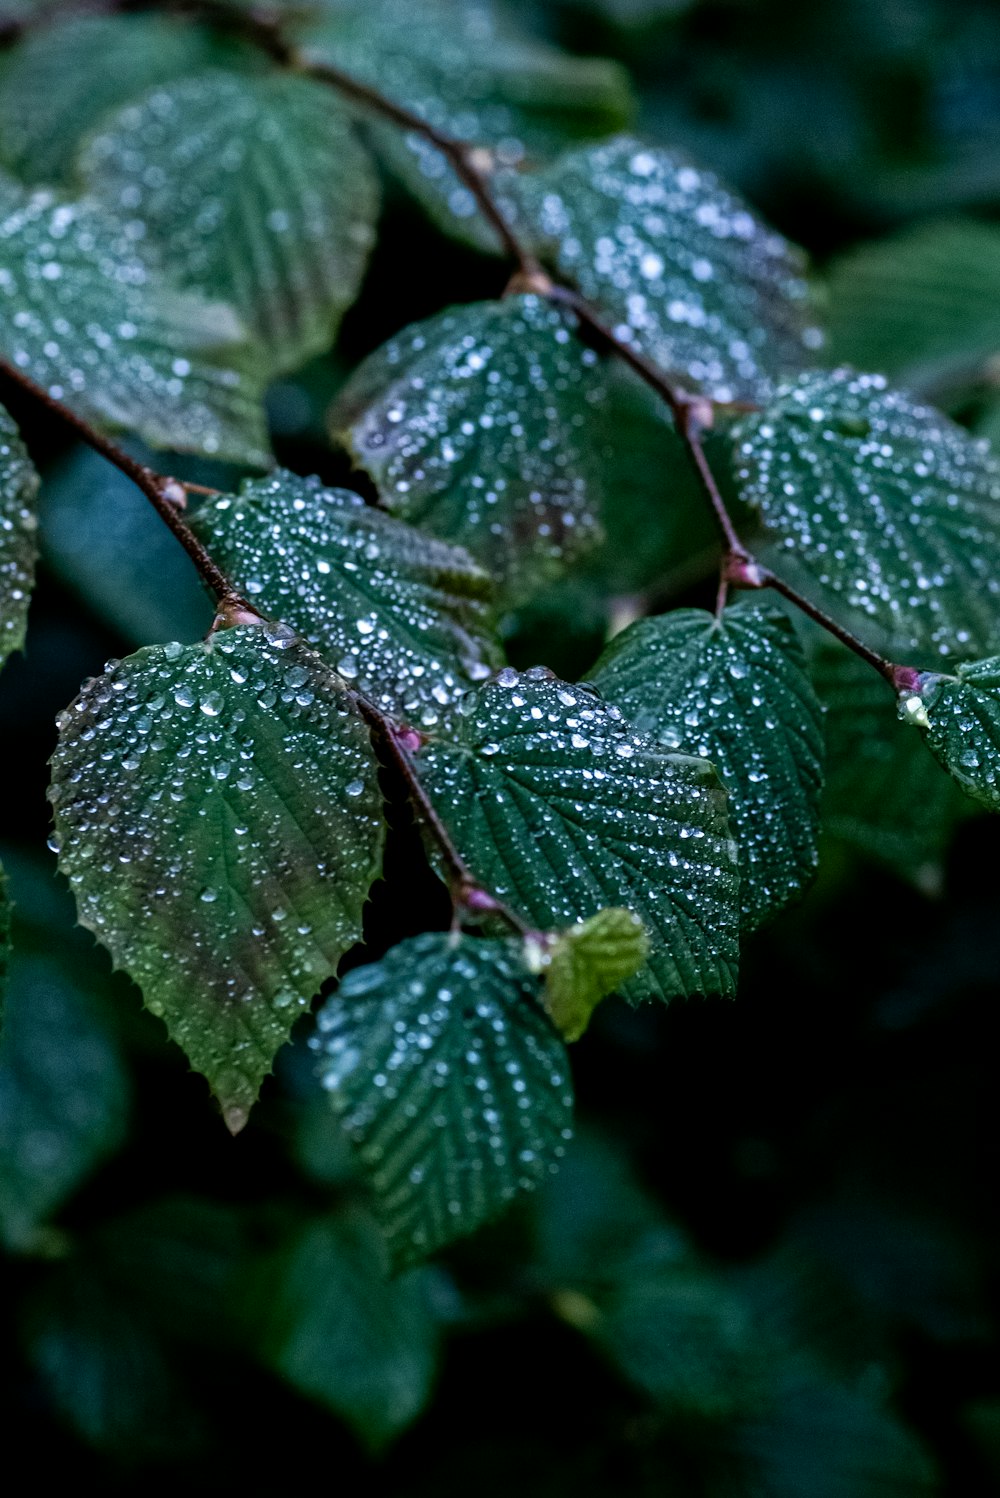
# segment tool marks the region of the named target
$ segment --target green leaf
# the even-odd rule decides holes
[[[1000,228],[976,221],[948,220],[917,225],[889,238],[861,246],[834,261],[828,277],[828,318],[831,362],[842,362],[888,374],[926,391],[977,378],[984,360],[1000,351]]]
[[[845,608],[877,628],[890,643],[906,651],[924,651],[938,659],[969,655],[1000,640],[997,602],[1000,592],[992,561],[1000,545],[1000,465],[984,446],[937,412],[888,387],[883,377],[840,370],[809,375],[784,387],[765,410],[746,419],[735,433],[742,498],[757,509],[775,538],[784,573],[803,572],[834,596],[841,618]]]
[[[826,709],[827,773],[821,808],[823,831],[889,865],[898,873],[927,889],[940,889],[942,862],[966,798],[926,751],[918,736],[900,722],[888,685],[863,660],[835,642],[825,642],[812,653],[811,666],[816,689]]]
[[[822,338],[813,324],[802,258],[783,238],[754,218],[745,204],[721,186],[712,173],[695,167],[678,154],[621,136],[605,144],[574,150],[536,173],[507,174],[500,180],[506,206],[532,235],[537,249],[608,317],[618,335],[659,364],[720,401],[766,398],[777,378],[803,368]]]
[[[349,0],[305,36],[309,52],[362,79],[456,138],[494,149],[502,163],[513,167],[529,156],[547,155],[574,138],[602,136],[627,124],[634,110],[628,77],[618,64],[603,59],[571,57],[517,32],[493,5],[471,0],[422,0],[418,22],[410,0]],[[438,152],[424,140],[395,126],[371,122],[381,158],[442,229],[489,250],[498,248],[493,232],[480,218],[473,197]]]
[[[46,567],[112,629],[135,647],[170,640],[192,643],[206,636],[215,611],[190,559],[131,480],[91,450],[81,445],[47,471],[39,502],[39,544]],[[152,455],[142,452],[139,459],[152,461]]]
[[[0,404],[0,667],[12,651],[23,649],[30,596],[33,588],[37,547],[37,520],[35,508],[39,479],[20,438],[17,427],[4,407]]]
[[[430,740],[418,757],[421,779],[462,854],[482,884],[523,913],[541,930],[560,929],[610,906],[628,908],[642,920],[652,944],[648,964],[621,989],[629,1000],[733,992],[737,959],[737,853],[726,822],[724,791],[712,766],[703,760],[671,753],[662,744],[639,733],[589,685],[567,686],[542,667],[521,675],[507,667],[470,700],[453,742]]]
[[[589,678],[643,732],[672,748],[713,762],[729,795],[729,820],[740,854],[740,901],[743,929],[753,929],[804,889],[815,872],[818,859],[819,801],[823,778],[822,709],[807,675],[804,655],[787,614],[778,606],[743,600],[726,609],[720,620],[702,610],[686,609],[635,622],[612,641]]]
[[[955,677],[923,672],[916,687],[900,692],[900,717],[926,730],[926,743],[939,762],[970,797],[994,811],[1000,811],[1000,656],[958,665]]]
[[[482,681],[503,658],[490,628],[490,579],[462,549],[440,542],[364,504],[359,495],[281,470],[268,478],[244,483],[237,496],[224,495],[207,503],[193,520],[194,527],[237,588],[296,629],[347,678],[388,711],[428,728],[476,682]]]
[[[95,1168],[118,1148],[126,1131],[127,1083],[122,1064],[90,988],[80,983],[71,963],[54,955],[15,955],[10,965],[0,1057],[0,1239],[14,1250],[31,1250],[45,1221],[56,1212]]]
[[[378,964],[352,970],[320,1012],[313,1046],[322,1054],[318,1073],[359,1153],[395,1262],[406,1263],[430,1254],[496,1216],[519,1191],[533,1188],[553,1171],[572,1130],[572,1087],[565,1048],[537,1002],[538,981],[526,968],[522,943],[428,932],[392,948]]]
[[[152,444],[261,467],[270,463],[262,403],[262,375],[241,325],[229,307],[173,288],[149,257],[140,257],[128,227],[91,200],[66,201],[45,190],[29,191],[0,175],[0,353],[84,418],[105,427],[130,429]]]
[[[346,387],[335,410],[333,422],[358,464],[372,476],[388,509],[444,539],[464,544],[498,581],[507,597],[526,596],[600,538],[595,483],[598,461],[592,447],[592,428],[607,390],[595,353],[578,342],[568,315],[531,295],[455,308],[408,329],[367,359]]]
[[[74,185],[73,164],[79,142],[103,117],[154,85],[205,66],[223,51],[220,42],[185,18],[150,15],[94,15],[51,20],[28,33],[0,62],[0,158],[24,180],[34,184]]]
[[[641,921],[631,912],[620,908],[602,910],[588,920],[560,932],[549,950],[542,999],[543,1004],[554,1024],[567,1041],[573,1042],[582,1036],[598,1003],[639,971],[649,956],[649,940]]]
[[[296,1018],[361,934],[361,911],[378,867],[383,834],[375,758],[365,729],[336,678],[283,626],[245,626],[214,633],[204,645],[148,647],[91,681],[61,720],[51,788],[61,867],[73,886],[81,919],[143,990],[146,1006],[163,1019],[195,1068],[207,1077],[233,1133],[243,1126],[276,1051],[287,1039]]]
[[[245,77],[216,70],[157,88],[104,122],[82,151],[79,170],[88,189],[116,212],[144,229],[144,240],[160,250],[180,284],[232,305],[261,348],[270,376],[295,368],[331,346],[343,314],[357,296],[374,236],[379,194],[374,169],[349,118],[329,89],[290,75]]]
[[[264,1361],[297,1389],[336,1412],[372,1450],[382,1448],[415,1420],[429,1400],[437,1362],[437,1332],[429,1309],[424,1276],[419,1273],[387,1278],[381,1238],[365,1220],[345,1217],[324,1219],[307,1228],[270,1273],[256,1303],[248,1308],[260,1326],[259,1343]]]

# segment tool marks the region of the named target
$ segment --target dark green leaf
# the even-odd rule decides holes
[[[17,956],[11,963],[0,1054],[0,1239],[14,1249],[31,1249],[44,1221],[61,1207],[76,1188],[122,1142],[128,1094],[122,1066],[90,990],[79,983],[70,963],[51,956]]]
[[[649,956],[649,940],[641,921],[632,912],[621,909],[604,909],[590,919],[560,932],[549,950],[542,999],[543,1004],[554,1024],[567,1041],[575,1041],[582,1036],[598,1003],[639,971]]]
[[[507,940],[482,940],[450,934],[428,933],[395,946],[378,964],[352,970],[320,1013],[314,1045],[321,1055],[319,1074],[349,1134],[358,1146],[361,1164],[374,1189],[377,1209],[397,1263],[424,1257],[497,1215],[518,1191],[533,1188],[553,1170],[571,1133],[572,1089],[565,1047],[537,1003],[538,982],[525,966],[523,944]]]
[[[752,929],[802,891],[815,873],[823,767],[822,709],[808,678],[803,652],[787,615],[781,607],[749,601],[733,604],[719,619],[701,610],[686,609],[636,622],[613,640],[589,678],[640,730],[675,750],[701,756],[714,764],[729,795],[729,820],[740,854],[740,902],[744,929]]]
[[[0,405],[0,666],[10,653],[23,648],[30,597],[34,581],[37,521],[35,506],[39,480],[21,440],[16,426],[4,407]]]
[[[216,559],[243,594],[302,633],[339,671],[390,712],[425,727],[433,726],[468,688],[488,675],[503,657],[490,629],[490,580],[463,550],[436,540],[364,504],[357,494],[283,472],[242,485],[238,496],[222,496],[207,503],[193,522]]]
[[[298,1015],[361,934],[361,910],[379,865],[382,834],[376,763],[366,731],[337,682],[311,651],[282,626],[246,626],[214,633],[204,645],[148,647],[91,681],[61,720],[51,789],[62,868],[76,893],[80,918],[142,989],[147,1007],[160,1017],[220,1099],[230,1129],[242,1128],[260,1085]]]
[[[966,799],[926,751],[919,738],[900,723],[890,688],[866,662],[834,642],[824,643],[812,653],[812,676],[826,709],[827,775],[821,807],[823,830],[888,865],[923,888],[940,888],[942,861]]]
[[[776,539],[783,571],[801,570],[835,597],[841,616],[845,606],[905,651],[924,651],[936,659],[968,655],[997,642],[999,585],[993,560],[1000,547],[1000,466],[984,445],[937,412],[888,387],[883,377],[840,370],[808,375],[782,389],[767,409],[746,419],[736,434],[742,497],[758,510]]]
[[[29,191],[0,175],[0,353],[85,418],[107,427],[130,429],[152,444],[267,467],[269,458],[262,403],[262,373],[241,325],[229,306],[174,289],[150,258],[140,258],[129,227],[90,200],[66,201],[47,191]]]
[[[263,1305],[249,1307],[256,1319],[264,1312],[258,1341],[265,1361],[293,1386],[338,1413],[371,1448],[380,1448],[413,1422],[428,1400],[435,1371],[437,1337],[427,1300],[423,1276],[417,1272],[388,1280],[380,1238],[363,1220],[330,1218],[310,1226],[269,1274]]]
[[[566,686],[541,667],[522,675],[508,668],[470,700],[453,742],[430,741],[419,756],[421,778],[476,878],[545,930],[561,928],[611,905],[630,909],[644,922],[651,944],[649,963],[621,989],[629,999],[733,992],[737,955],[737,853],[726,822],[724,791],[710,763],[668,751],[662,744],[639,733],[589,686]]]
[[[341,397],[333,419],[359,465],[371,474],[388,509],[438,536],[464,545],[501,583],[507,596],[527,595],[598,539],[596,476],[599,464],[591,445],[592,429],[607,390],[595,353],[580,343],[566,314],[531,295],[451,309],[409,329],[372,355],[361,367]]]
[[[915,689],[900,693],[900,714],[903,719],[924,729],[928,746],[944,768],[972,798],[994,811],[1000,811],[1000,656],[958,665],[955,677],[924,673]]]
[[[0,158],[25,180],[35,184],[73,185],[73,163],[79,141],[104,116],[156,84],[203,67],[221,54],[221,44],[185,18],[153,15],[80,15],[35,28],[3,58],[0,67]]]
[[[116,212],[144,228],[144,239],[160,249],[180,284],[232,305],[263,351],[269,376],[294,368],[332,344],[342,315],[356,298],[372,242],[379,198],[374,171],[349,119],[330,90],[293,76],[244,76],[212,70],[156,89],[104,122],[83,150],[79,168],[87,187]]]
[[[813,324],[801,257],[783,238],[754,218],[747,206],[721,186],[715,176],[671,152],[624,136],[605,144],[574,150],[536,173],[506,174],[502,186],[509,208],[531,233],[538,249],[604,313],[618,333],[667,371],[675,372],[720,401],[766,398],[776,379],[806,366],[822,339]]]
[[[530,155],[547,155],[571,139],[599,137],[627,124],[634,109],[627,77],[617,64],[601,59],[570,57],[518,33],[493,5],[471,0],[422,0],[417,20],[410,0],[350,0],[337,6],[335,15],[305,35],[311,52],[362,79],[453,136],[495,150],[502,163],[514,166]],[[455,233],[485,249],[498,249],[492,230],[479,218],[473,197],[438,152],[414,133],[375,123],[374,132],[380,154],[394,173],[446,232]]]

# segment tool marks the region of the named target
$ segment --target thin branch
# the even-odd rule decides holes
[[[761,569],[762,575],[759,586],[770,588],[780,594],[857,655],[868,663],[898,690],[903,676],[920,674],[908,667],[900,667],[872,649],[845,627],[783,579],[767,569]]]

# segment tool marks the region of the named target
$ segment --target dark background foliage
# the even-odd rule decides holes
[[[944,860],[914,883],[828,838],[819,881],[804,903],[747,943],[738,1000],[604,1008],[574,1054],[582,1140],[559,1184],[427,1271],[424,1288],[447,1335],[429,1410],[387,1450],[375,1456],[321,1401],[298,1394],[271,1353],[284,1258],[308,1227],[354,1199],[349,1169],[316,1105],[303,1046],[285,1052],[248,1130],[233,1142],[220,1125],[207,1091],[86,937],[67,935],[72,918],[42,853],[49,826],[44,791],[55,714],[103,661],[158,633],[163,597],[195,596],[180,563],[160,589],[136,585],[115,630],[62,585],[52,556],[34,600],[27,656],[11,662],[0,686],[0,731],[8,757],[3,836],[23,950],[73,976],[125,1058],[118,1145],[27,1253],[0,1257],[4,1459],[40,1486],[95,1481],[114,1492],[165,1488],[294,1493],[325,1487],[413,1498],[482,1495],[852,1495],[930,1491],[906,1431],[941,1471],[941,1491],[967,1498],[996,1491],[1000,1475],[998,1132],[991,1032],[1000,950],[994,823],[965,821]],[[983,0],[553,0],[517,10],[567,49],[619,57],[637,80],[644,129],[703,158],[823,264],[860,241],[938,216],[1000,212],[1000,7]],[[278,454],[290,467],[344,482],[350,471],[322,440],[322,414],[344,371],[396,329],[449,303],[500,291],[503,268],[441,237],[395,197],[361,299],[348,315],[338,352],[272,392]],[[570,676],[590,665],[604,626],[580,581],[509,620],[509,651],[518,665],[543,660]],[[400,810],[393,885],[380,886],[368,912],[369,956],[446,916]],[[590,1338],[594,1285],[606,1290],[618,1262],[635,1299]],[[50,474],[78,461],[14,409]],[[708,603],[711,567],[688,571],[671,602]],[[635,1326],[661,1328],[670,1366],[658,1366]],[[364,1363],[369,1352],[348,1326],[338,1355]],[[133,497],[128,546],[151,545]],[[302,1292],[320,1303],[327,1290],[321,1265]]]

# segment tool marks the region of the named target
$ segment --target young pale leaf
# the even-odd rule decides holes
[[[569,1043],[582,1036],[598,1003],[639,971],[649,956],[649,939],[641,921],[631,911],[611,908],[600,911],[588,920],[560,932],[550,949],[542,996],[542,1003],[556,1027]]]
[[[521,674],[507,668],[472,699],[452,742],[431,740],[419,754],[420,777],[464,858],[483,883],[546,931],[575,923],[609,906],[628,908],[642,920],[651,941],[647,965],[621,988],[629,1000],[733,992],[737,959],[737,852],[726,821],[724,790],[712,766],[704,760],[671,753],[660,742],[641,734],[589,685],[567,686],[542,667]]]
[[[143,226],[145,240],[157,247],[181,284],[233,306],[262,349],[269,376],[291,369],[331,346],[342,315],[356,297],[374,236],[379,194],[373,166],[348,117],[329,90],[291,75],[243,76],[216,70],[156,88],[105,122],[81,153],[80,170],[87,187],[114,211]]]
[[[900,693],[900,717],[924,729],[928,746],[941,764],[969,796],[994,811],[1000,811],[1000,656],[958,665],[955,677],[925,672],[916,688]]]
[[[347,386],[334,413],[334,425],[357,461],[375,480],[387,508],[442,538],[464,544],[500,583],[507,597],[527,595],[599,539],[596,455],[592,446],[592,428],[607,390],[596,354],[580,343],[566,314],[532,295],[452,309],[406,330],[370,357]]]
[[[154,85],[203,68],[221,52],[221,44],[186,18],[154,15],[78,15],[34,28],[0,60],[0,157],[21,179],[34,184],[54,184],[69,187],[74,183],[73,163],[80,140],[101,118]]]
[[[61,867],[75,890],[80,918],[142,989],[147,1007],[161,1017],[196,1069],[207,1077],[234,1132],[243,1126],[276,1051],[287,1039],[295,1019],[361,934],[361,911],[378,867],[383,834],[375,758],[366,731],[337,682],[312,652],[281,625],[220,630],[203,645],[148,647],[91,681],[61,720],[51,788]]]
[[[326,1219],[309,1227],[270,1271],[266,1299],[259,1295],[251,1312],[259,1321],[261,1300],[267,1307],[258,1342],[264,1361],[298,1390],[334,1410],[372,1450],[383,1447],[416,1419],[429,1398],[437,1362],[437,1334],[420,1273],[387,1278],[383,1243],[371,1223],[346,1217]]]
[[[572,1088],[565,1048],[537,1002],[538,980],[527,970],[522,943],[429,932],[393,947],[379,963],[352,970],[320,1012],[313,1046],[320,1054],[319,1075],[359,1152],[361,1164],[374,1190],[377,1210],[397,1264],[423,1258],[497,1215],[518,1192],[534,1187],[554,1169],[571,1134]]]
[[[140,258],[128,227],[91,200],[68,201],[42,190],[31,192],[0,175],[0,353],[81,416],[105,427],[129,429],[152,444],[263,467],[270,463],[262,402],[262,374],[239,321],[229,307],[173,288],[150,258]]]
[[[349,0],[305,36],[310,53],[366,81],[453,136],[494,150],[500,162],[513,167],[528,156],[547,156],[572,139],[599,137],[627,125],[634,110],[627,77],[618,64],[602,59],[571,57],[519,33],[508,24],[514,8],[503,17],[479,0],[422,0],[417,18],[411,0]],[[381,158],[441,228],[490,251],[499,249],[493,230],[479,216],[475,200],[438,151],[414,134],[372,121],[371,126]]]
[[[890,866],[899,874],[926,889],[940,889],[942,861],[961,812],[970,805],[958,787],[927,752],[919,737],[900,722],[888,686],[864,661],[835,642],[823,643],[811,655],[812,678],[826,710],[827,772],[821,807],[821,820],[824,831]]]
[[[713,174],[664,149],[650,147],[629,136],[572,151],[536,173],[507,173],[501,181],[508,209],[533,236],[537,249],[605,313],[617,332],[664,369],[677,373],[717,400],[765,399],[777,378],[803,368],[822,338],[810,321],[809,296],[800,255],[782,237],[755,219],[746,205],[722,187]]]
[[[30,1250],[40,1228],[93,1170],[119,1147],[125,1131],[128,1093],[125,1070],[90,989],[79,982],[70,962],[34,955],[16,957],[11,963],[0,1053],[0,1240],[14,1249]]]
[[[638,621],[614,638],[589,678],[639,729],[670,748],[706,758],[715,765],[729,795],[729,820],[740,854],[740,903],[743,929],[752,929],[802,891],[815,872],[823,769],[822,707],[808,679],[804,655],[788,616],[780,607],[748,601],[727,608],[720,620],[702,610],[686,609]]]
[[[22,443],[16,426],[4,407],[0,405],[0,666],[10,653],[23,647],[31,592],[33,587],[37,547],[37,518],[34,508],[40,480]]]
[[[888,640],[908,651],[926,651],[940,658],[963,656],[1000,642],[1000,585],[993,564],[1000,545],[1000,465],[983,444],[937,412],[886,386],[884,378],[843,369],[804,376],[783,388],[764,411],[747,418],[736,431],[741,496],[758,511],[776,539],[784,568],[802,570],[862,618],[878,626]]]
[[[335,668],[391,713],[426,728],[436,725],[462,694],[501,663],[500,647],[490,631],[490,580],[463,549],[438,541],[364,504],[359,495],[281,471],[271,477],[244,483],[237,496],[225,495],[206,504],[192,522],[214,556],[241,591],[300,631]]]

